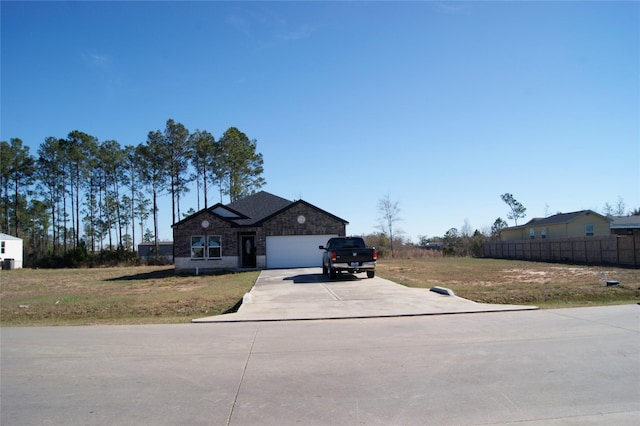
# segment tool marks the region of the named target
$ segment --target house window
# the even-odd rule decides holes
[[[205,236],[191,236],[191,259],[204,259],[204,248]]]
[[[191,236],[191,259],[221,258],[221,236]]]
[[[594,234],[594,225],[592,224],[586,224],[585,227],[585,235],[588,236],[593,236]]]
[[[208,239],[208,258],[221,258],[221,237],[219,236],[209,236]]]
[[[530,228],[529,232],[530,234],[530,239],[535,239],[535,230],[534,228]]]
[[[547,232],[546,228],[541,228],[541,238],[544,239],[546,238],[546,233],[547,235],[546,230]]]
[[[0,244],[0,254],[5,254],[5,241],[1,241]]]

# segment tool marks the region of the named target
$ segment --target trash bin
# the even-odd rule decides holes
[[[4,258],[2,265],[2,269],[7,270],[11,270],[15,269],[15,259],[10,258],[6,258],[5,260]]]

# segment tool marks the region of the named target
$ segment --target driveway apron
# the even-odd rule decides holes
[[[368,279],[365,274],[341,274],[334,281],[322,274],[320,268],[301,268],[297,269],[274,269],[262,271],[251,291],[244,296],[242,304],[237,312],[228,314],[191,320],[195,323],[261,321],[310,320],[410,316],[529,310],[539,309],[534,306],[526,306],[478,303],[452,295],[443,294],[427,289],[410,288],[379,277]]]

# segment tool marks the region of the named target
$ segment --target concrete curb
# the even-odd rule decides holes
[[[320,315],[307,317],[301,316],[295,316],[272,318],[262,317],[258,318],[246,317],[234,317],[235,314],[230,314],[194,319],[190,320],[192,324],[229,323],[250,323],[285,322],[318,321],[333,320],[367,319],[380,318],[403,318],[416,317],[439,316],[468,315],[466,314],[485,314],[539,310],[538,306],[526,306],[523,307],[488,309],[453,311],[388,314],[383,313],[375,314],[348,315],[342,316]]]

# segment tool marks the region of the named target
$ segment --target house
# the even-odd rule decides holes
[[[611,228],[611,233],[617,235],[633,235],[640,236],[640,215],[633,215],[631,216],[617,216],[611,217],[612,220],[610,228]]]
[[[226,205],[220,203],[202,210],[172,225],[174,241],[174,262],[176,271],[196,271],[307,267],[321,266],[321,253],[317,246],[326,244],[328,239],[335,236],[344,236],[348,222],[303,200],[291,201],[262,191]]]
[[[156,255],[156,247],[154,242],[143,242],[138,245],[138,253],[139,257],[143,260],[150,258],[161,258],[173,261],[173,241],[159,241],[158,244],[158,252]]]
[[[540,239],[555,239],[596,236],[603,236],[610,235],[610,219],[591,210],[583,210],[575,212],[558,214],[544,218],[535,218],[524,225],[506,228],[501,231],[501,240],[506,241]]]
[[[0,233],[0,262],[2,266],[2,269],[18,269],[23,267],[23,239],[9,235],[8,234]]]

